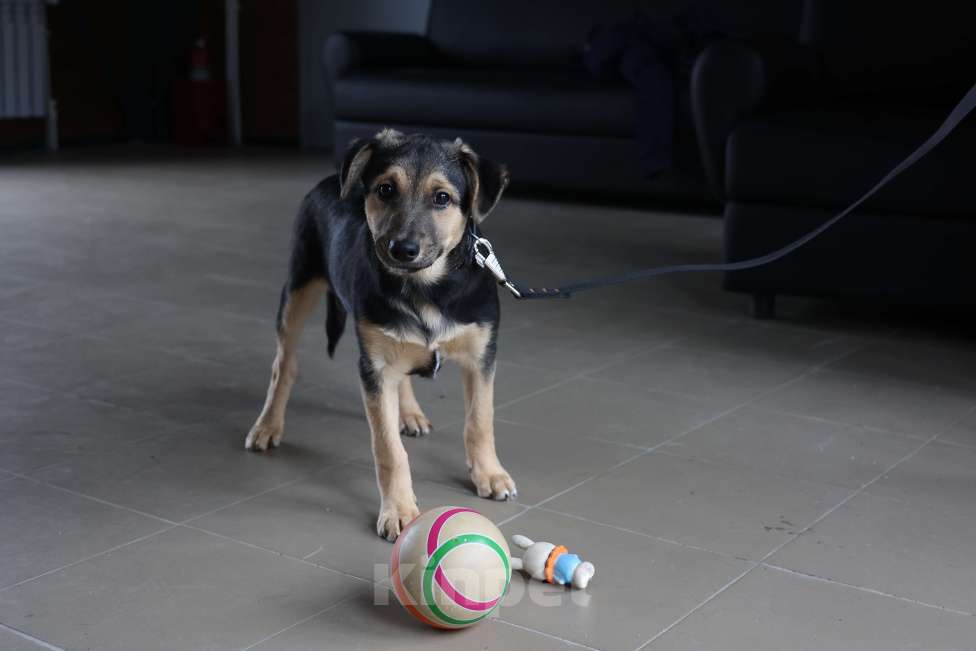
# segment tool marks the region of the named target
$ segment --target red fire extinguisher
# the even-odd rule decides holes
[[[187,54],[188,75],[174,80],[171,98],[172,122],[172,134],[174,142],[182,144],[216,144],[224,141],[225,133],[224,121],[225,109],[223,87],[220,81],[214,78],[212,71],[212,61],[208,47],[208,39],[202,35],[193,41]]]
[[[192,45],[189,58],[190,64],[190,79],[194,81],[207,81],[211,79],[210,68],[210,58],[205,37],[201,36],[194,41],[193,47]]]

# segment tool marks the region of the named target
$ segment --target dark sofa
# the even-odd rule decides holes
[[[729,40],[713,44],[697,61],[692,82],[692,100],[706,171],[714,191],[725,196],[725,257],[738,261],[770,251],[811,230],[858,197],[927,138],[976,79],[976,49],[965,3],[939,3],[932,9],[913,3],[861,3],[842,0],[809,0],[805,5],[800,40],[791,43]],[[969,119],[948,140],[836,228],[784,260],[762,268],[726,274],[725,288],[754,295],[757,316],[772,316],[775,294],[876,298],[891,302],[973,308],[976,304],[976,198],[972,191],[976,164],[976,119]]]
[[[338,158],[352,138],[368,136],[385,126],[467,140],[482,154],[507,163],[512,170],[513,188],[632,194],[702,202],[707,195],[686,89],[679,91],[676,106],[672,168],[649,179],[641,176],[634,133],[637,119],[633,89],[621,79],[594,78],[581,66],[581,52],[591,28],[632,17],[636,6],[659,16],[669,15],[685,4],[679,0],[636,3],[632,0],[543,0],[539,2],[431,0],[427,34],[341,33],[331,35],[324,48],[324,64],[333,95],[336,120],[334,146]],[[789,29],[793,21],[777,0],[766,0],[745,19],[742,11],[716,1],[718,21],[730,33]]]

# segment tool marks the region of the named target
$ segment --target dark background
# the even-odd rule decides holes
[[[225,75],[224,4],[221,0],[65,0],[48,8],[49,43],[52,93],[58,104],[60,141],[63,146],[116,142],[179,142],[179,122],[190,108],[177,87],[188,78],[190,49],[197,37],[205,37],[208,46],[211,82],[205,92],[210,100],[213,126],[204,140],[212,145],[225,142],[226,108],[222,81]],[[298,3],[294,0],[240,0],[239,16],[242,124],[245,143],[296,145],[299,141]],[[0,120],[0,146],[31,146],[43,142],[43,120]]]

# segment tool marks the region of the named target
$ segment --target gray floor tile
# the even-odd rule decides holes
[[[635,455],[639,450],[606,442],[583,439],[568,433],[557,433],[502,421],[495,421],[496,448],[501,461],[516,482],[518,489],[518,501],[525,504],[534,504]],[[424,437],[404,439],[414,476],[451,485],[465,491],[473,491],[468,473],[462,435],[463,427],[459,425]]]
[[[677,345],[689,349],[746,356],[754,360],[761,359],[778,363],[813,364],[824,363],[856,350],[862,345],[858,338],[773,321],[763,322],[753,320],[732,322],[699,319],[683,326],[683,330],[676,332],[681,338]]]
[[[678,347],[666,347],[641,354],[594,374],[593,377],[656,390],[703,398],[728,408],[754,398],[798,376],[807,366],[803,363],[788,363],[753,357],[701,351]]]
[[[576,294],[571,300],[518,302],[504,293],[496,391],[498,451],[530,503],[586,482],[511,522],[530,535],[553,537],[598,563],[589,603],[548,608],[528,601],[502,609],[505,619],[444,636],[411,621],[398,605],[376,606],[369,586],[338,587],[325,566],[369,578],[391,549],[372,532],[378,502],[357,372],[355,334],[348,330],[334,361],[325,357],[322,308],[309,319],[282,447],[267,454],[246,454],[241,443],[264,401],[274,349],[274,316],[287,264],[291,222],[300,197],[334,167],[327,156],[247,148],[233,153],[117,147],[95,153],[67,150],[56,161],[42,155],[3,168],[0,193],[0,486],[12,535],[0,536],[1,570],[70,563],[141,530],[138,514],[28,482],[8,471],[41,476],[95,497],[179,520],[203,514],[199,522],[237,541],[176,529],[0,593],[0,621],[67,648],[368,648],[403,647],[564,648],[567,638],[599,648],[636,648],[742,572],[735,555],[757,558],[787,540],[777,561],[814,574],[971,612],[974,573],[966,550],[976,509],[976,386],[971,325],[898,308],[783,297],[772,322],[749,319],[747,296],[726,292],[715,274],[678,275]],[[972,619],[792,574],[757,581],[751,574],[647,648],[793,649],[812,648],[970,648]],[[520,283],[541,286],[614,274],[658,264],[720,260],[722,223],[713,217],[507,196],[485,227],[508,273]],[[416,381],[416,393],[438,430],[427,439],[406,439],[423,507],[454,502],[474,506],[497,520],[521,513],[522,505],[481,500],[472,494],[464,463],[459,372],[449,365],[436,382]],[[936,433],[942,443],[925,447],[801,537],[791,535]],[[683,434],[656,453],[610,471],[619,460]],[[0,648],[23,646],[0,625]],[[723,553],[715,554],[661,541],[656,536]],[[760,403],[729,410],[772,390]],[[601,379],[570,377],[604,369]]]
[[[355,349],[355,341],[345,343],[351,344],[340,347],[334,358],[328,358],[324,338],[319,338],[317,333],[310,333],[304,338],[298,357],[300,371],[295,385],[298,390],[313,389],[317,395],[334,403],[347,402],[355,406],[357,402],[361,403],[360,382],[358,371],[358,353]],[[270,378],[271,368],[275,353],[275,346],[228,348],[217,361],[232,370],[236,375],[266,386]]]
[[[650,391],[626,384],[585,379],[576,379],[496,411],[496,416],[510,421],[577,436],[588,436],[644,446],[652,446],[701,424],[723,412],[724,406],[704,400]]]
[[[63,284],[52,283],[25,287],[15,294],[5,296],[0,304],[0,317],[38,326],[68,334],[90,334],[103,331],[108,328],[117,328],[135,321],[161,318],[174,310],[174,306],[163,303],[142,300],[86,288],[82,289],[71,288]],[[152,328],[143,333],[148,336]]]
[[[947,390],[961,391],[976,395],[976,376],[972,373],[976,365],[976,350],[971,347],[936,345],[901,340],[875,343],[833,364],[829,368],[862,374],[868,377],[893,381],[926,384]]]
[[[52,343],[10,350],[0,348],[0,366],[4,369],[5,379],[52,390],[67,391],[76,391],[102,381],[117,382],[154,368],[176,368],[184,361],[180,357],[164,353],[155,353],[148,355],[143,351],[133,351],[99,339],[84,337],[66,337]]]
[[[976,402],[976,397],[961,392],[941,390],[923,384],[891,382],[864,375],[834,371],[819,371],[759,399],[756,404],[778,410],[819,417],[855,425],[874,427],[926,439],[944,430],[952,423],[969,412]]]
[[[311,565],[188,529],[177,528],[0,593],[0,617],[9,625],[66,648],[95,648],[118,651],[165,649],[239,649],[310,616],[364,589],[363,583]]]
[[[22,296],[25,291],[31,288],[39,287],[40,284],[25,278],[21,278],[14,276],[6,278],[3,285],[0,289],[0,311],[5,311],[16,307],[22,304]],[[9,224],[9,220],[2,223]],[[14,220],[15,223],[20,220]]]
[[[683,436],[662,449],[670,453],[705,460],[743,466],[757,472],[763,472],[857,489],[874,478],[922,444],[918,440],[905,436],[748,407],[744,407]]]
[[[534,632],[521,629],[490,619],[471,628],[460,631],[434,631],[411,617],[396,601],[394,595],[382,592],[382,605],[377,605],[372,595],[358,595],[336,607],[257,645],[253,651],[327,651],[333,649],[339,651],[396,649],[401,650],[465,650],[476,649],[506,651],[513,649],[529,649],[542,651],[579,649],[580,647]]]
[[[435,427],[447,425],[454,422],[463,422],[464,414],[463,384],[460,368],[455,364],[448,361],[433,381],[417,377],[412,379],[412,385],[422,408],[433,423]],[[494,387],[495,405],[502,405],[555,384],[563,379],[564,374],[548,370],[532,368],[504,362],[498,362]]]
[[[0,468],[21,472],[27,472],[136,441],[177,431],[181,425],[154,415],[112,405],[85,400],[29,387],[0,382],[0,409],[4,415],[0,425]]]
[[[958,615],[836,585],[806,579],[774,570],[759,568],[682,622],[666,635],[647,647],[649,651],[707,650],[724,651],[819,651],[825,649],[856,649],[860,651],[928,651],[934,649],[969,649],[976,634],[976,618]]]
[[[529,579],[520,573],[513,575],[513,585],[500,610],[502,619],[601,649],[634,649],[750,567],[749,563],[660,542],[639,535],[547,512],[530,511],[503,526],[507,535],[520,533],[534,540],[564,545],[596,566],[596,574],[586,591],[574,591]],[[516,548],[512,555],[521,555]]]
[[[939,440],[952,443],[976,447],[976,409],[969,414],[951,425],[940,435]]]
[[[576,374],[588,370],[601,367],[617,359],[668,340],[655,336],[651,330],[640,334],[617,327],[612,319],[606,319],[601,328],[589,328],[575,322],[568,322],[562,319],[556,319],[534,326],[513,330],[501,330],[498,341],[499,359],[561,372],[565,374]]]
[[[0,539],[0,588],[25,580],[162,529],[168,525],[157,520],[119,509],[25,479],[15,479],[7,482],[0,482],[0,500],[5,505],[0,516],[0,531],[4,532]]]
[[[206,361],[181,358],[179,363],[152,368],[155,353],[129,351],[130,356],[140,355],[145,359],[151,368],[137,375],[122,379],[112,379],[91,384],[78,390],[78,395],[84,398],[106,402],[156,414],[183,424],[190,424],[218,419],[226,414],[241,410],[253,410],[256,416],[264,401],[270,376],[270,362],[262,373],[257,368],[247,373],[238,368]],[[300,404],[299,393],[305,389],[304,385],[296,388],[296,404]]]
[[[266,360],[262,360],[266,368],[270,368],[270,361],[275,352],[274,310],[270,308],[268,318],[263,320],[207,310],[183,308],[172,308],[169,313],[161,315],[150,315],[106,326],[98,332],[99,336],[110,340],[114,343],[134,348],[151,348],[219,362],[239,347],[251,347],[257,350],[264,350]]]
[[[30,636],[19,634],[13,630],[9,630],[0,622],[0,647],[6,651],[40,651],[44,649],[50,650],[50,644],[43,641],[37,642],[31,641]]]
[[[340,467],[205,516],[192,522],[194,526],[342,571],[371,581],[387,579],[392,545],[378,536],[374,530],[380,500],[372,467],[349,465]],[[457,505],[475,509],[496,522],[517,514],[523,508],[510,502],[497,502],[480,498],[470,491],[462,491],[415,479],[414,488],[421,511],[445,505]]]
[[[65,334],[41,327],[0,318],[0,348],[11,350],[35,346],[51,344],[63,338]]]
[[[334,419],[322,423],[321,428],[302,436],[294,430],[281,448],[262,453],[244,451],[243,442],[246,431],[221,422],[193,427],[179,432],[77,458],[71,462],[40,470],[34,476],[50,483],[175,521],[193,517],[313,473],[320,472],[338,463],[369,453],[368,437],[364,437],[357,422]]]
[[[279,302],[281,283],[284,279],[284,264],[268,265],[268,274],[279,280],[274,282],[254,282],[248,279],[235,276],[233,270],[221,267],[219,261],[215,261],[208,269],[194,270],[182,270],[168,274],[165,278],[136,274],[122,280],[115,277],[99,278],[97,282],[112,283],[113,290],[132,296],[145,296],[157,301],[170,303],[186,308],[213,310],[262,319],[267,319],[274,314]],[[245,264],[254,260],[246,255],[241,258]]]
[[[976,574],[970,571],[973,557],[973,542],[976,538],[976,520],[930,505],[920,506],[885,497],[862,493],[823,520],[809,533],[799,537],[770,558],[768,562],[801,572],[969,613],[976,613]]]
[[[741,468],[652,453],[597,478],[547,503],[546,508],[571,514],[726,554],[757,560],[799,531],[849,494],[848,490],[832,486],[750,472]]]
[[[915,455],[892,470],[866,490],[872,494],[889,496],[923,508],[927,506],[953,511],[963,517],[976,518],[976,502],[973,498],[976,493],[976,449],[934,442],[926,446]]]

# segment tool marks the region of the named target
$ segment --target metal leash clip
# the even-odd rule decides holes
[[[480,237],[476,237],[474,244],[474,257],[475,261],[479,266],[488,270],[495,277],[499,284],[509,289],[516,298],[522,298],[520,291],[507,278],[502,268],[500,263],[494,253],[491,243],[486,238]]]

